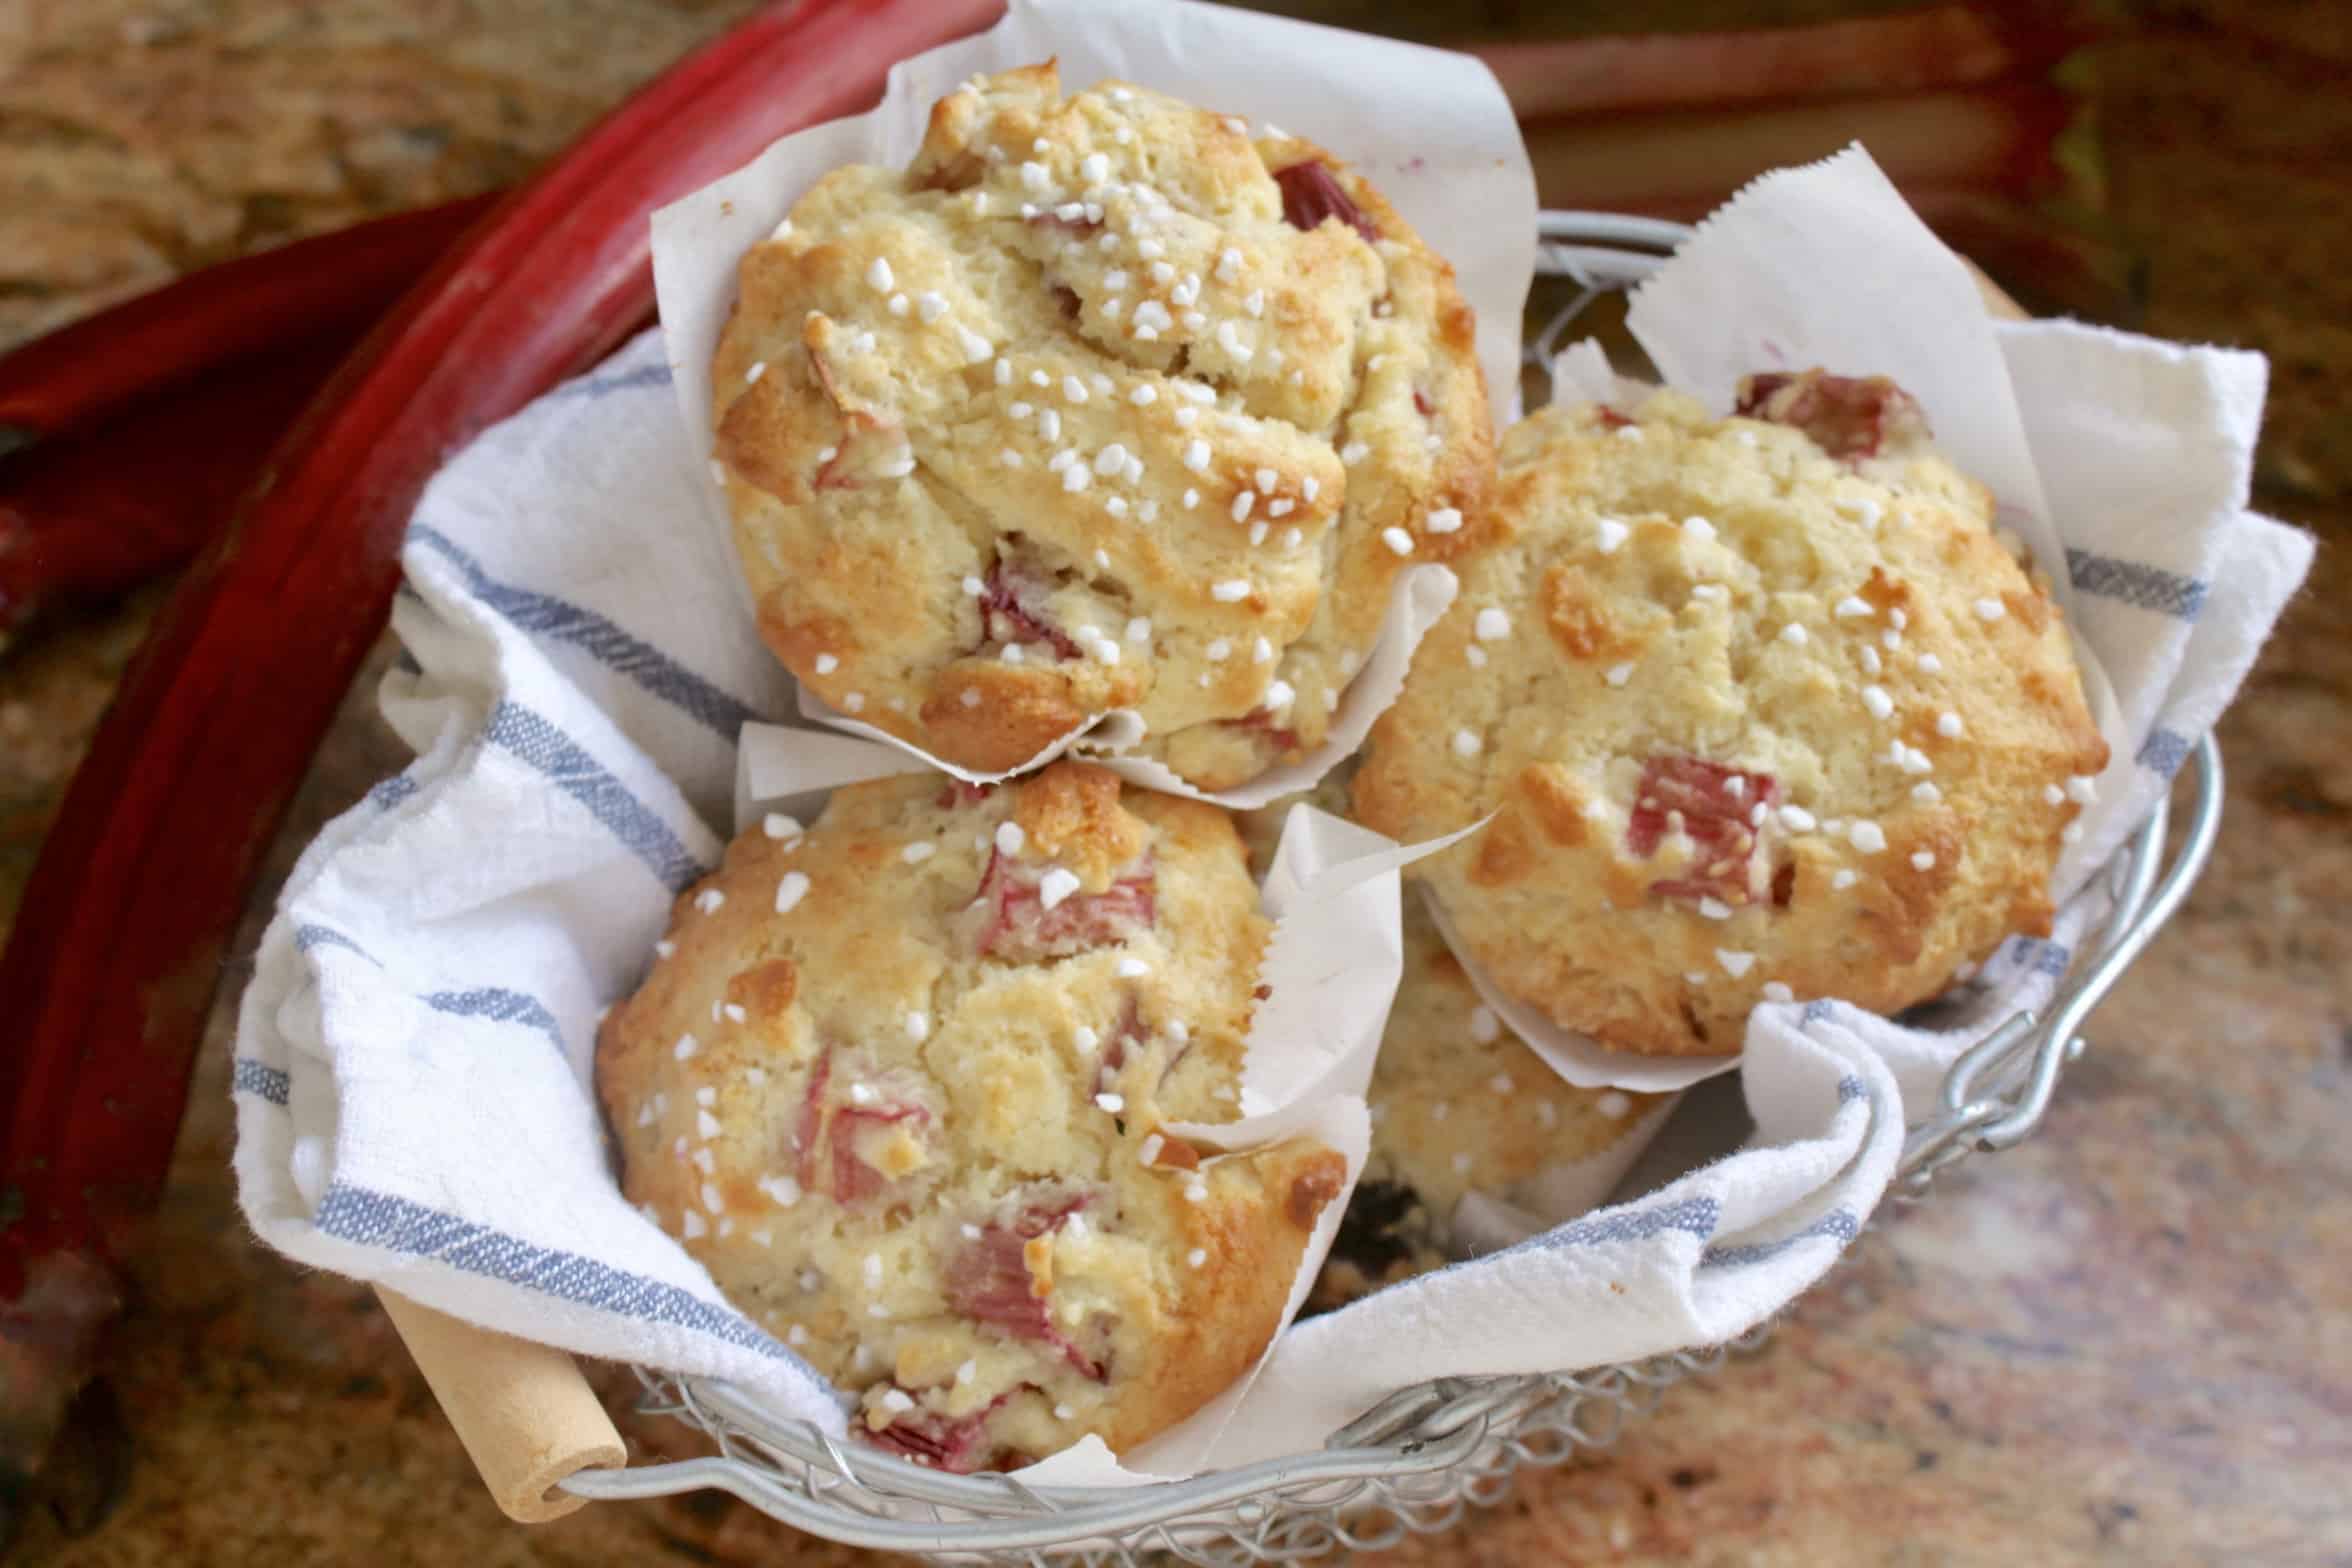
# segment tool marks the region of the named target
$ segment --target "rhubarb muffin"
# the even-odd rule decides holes
[[[1457,959],[1443,943],[1420,895],[1404,899],[1405,962],[1368,1095],[1373,1130],[1369,1157],[1316,1286],[1315,1305],[1329,1306],[1480,1249],[1496,1226],[1481,1226],[1470,1207],[1532,1227],[1567,1217],[1564,1193],[1592,1185],[1585,1173],[1646,1124],[1662,1097],[1576,1087],[1561,1079],[1482,1002]]]
[[[1147,727],[1142,749],[1200,788],[1230,787],[1319,745],[1408,565],[1464,559],[1477,543],[1493,448],[1472,317],[1450,272],[1368,182],[1321,148],[1150,91],[1109,82],[1065,98],[1051,64],[976,79],[940,100],[908,168],[844,167],[821,179],[741,262],[738,298],[712,365],[717,462],[763,638],[796,677],[831,706],[972,770],[1007,771],[1106,711],[1132,710]]]
[[[954,1471],[1013,1466],[1093,1433],[1122,1450],[1182,1419],[1247,1369],[1271,1338],[1320,1212],[1344,1187],[1343,1157],[1305,1139],[1228,1155],[1184,1141],[1169,1123],[1232,1121],[1265,926],[1232,824],[1215,808],[1129,790],[1101,769],[1067,762],[991,791],[913,776],[842,789],[807,828],[779,816],[737,838],[719,869],[680,898],[647,980],[599,1032],[598,1089],[621,1155],[624,1191],[707,1267],[727,1297],[860,1401],[855,1427],[884,1448]]]
[[[1461,597],[1420,648],[1404,695],[1377,727],[1353,794],[1363,821],[1402,840],[1427,838],[1493,814],[1484,831],[1421,866],[1463,951],[1505,992],[1613,1048],[1656,1055],[1736,1051],[1758,1001],[1832,996],[1890,1013],[1931,996],[2010,933],[2048,931],[2051,870],[2106,758],[2057,605],[1996,532],[1992,497],[1937,455],[1916,403],[1885,381],[1806,374],[1757,378],[1742,389],[1743,416],[1715,420],[1689,398],[1660,392],[1632,416],[1601,405],[1545,410],[1507,434],[1500,459],[1494,550],[1468,565]]]

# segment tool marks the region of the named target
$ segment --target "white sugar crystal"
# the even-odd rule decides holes
[[[1042,907],[1049,912],[1081,888],[1081,880],[1077,875],[1061,867],[1054,867],[1045,873],[1039,884],[1039,894]]]
[[[775,896],[774,905],[775,912],[779,914],[788,913],[799,905],[809,890],[810,880],[806,874],[796,870],[788,872],[780,879]]]

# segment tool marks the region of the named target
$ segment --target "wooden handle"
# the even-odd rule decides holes
[[[627,1458],[621,1437],[572,1358],[565,1352],[491,1331],[448,1316],[379,1286],[378,1296],[498,1506],[511,1518],[526,1523],[556,1519],[581,1507],[585,1500],[556,1490],[557,1482],[581,1469],[624,1467]]]

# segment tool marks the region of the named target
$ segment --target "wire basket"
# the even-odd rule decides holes
[[[1469,1505],[1499,1502],[1521,1465],[1550,1466],[1605,1449],[1671,1387],[1765,1341],[1768,1325],[1730,1344],[1598,1368],[1514,1376],[1438,1379],[1397,1392],[1331,1435],[1320,1450],[1173,1482],[1133,1488],[1027,1486],[1015,1474],[950,1475],[833,1437],[803,1421],[780,1419],[725,1382],[644,1373],[646,1411],[674,1416],[711,1436],[717,1454],[671,1463],[576,1472],[559,1484],[587,1499],[647,1498],[706,1488],[724,1491],[794,1528],[852,1545],[968,1561],[1135,1563],[1165,1555],[1203,1566],[1305,1561],[1337,1551],[1369,1551],[1453,1527]],[[2167,863],[2168,807],[2161,802],[2103,873],[2114,904],[2101,930],[2054,996],[2046,1016],[2016,1014],[1953,1064],[1934,1113],[1909,1129],[1890,1199],[1915,1203],[1940,1171],[1972,1152],[2003,1149],[2030,1134],[2043,1116],[2062,1070],[2084,1047],[2076,1030],[2178,908],[2204,866],[2219,827],[2222,787],[2219,753],[2208,737],[2191,752],[2189,818]],[[1536,271],[1575,290],[1528,344],[1526,360],[1542,388],[1563,333],[1601,297],[1645,278],[1690,232],[1679,224],[1593,213],[1542,214]]]

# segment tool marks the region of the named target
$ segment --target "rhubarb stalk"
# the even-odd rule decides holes
[[[50,602],[121,592],[190,558],[226,518],[289,426],[363,334],[363,330],[320,331],[307,346],[214,368],[91,429],[51,438],[0,463],[0,649]]]
[[[353,342],[493,204],[496,195],[484,195],[385,217],[204,269],[0,355],[0,455],[44,437],[89,428],[146,396],[242,357],[313,343],[322,334]]]
[[[24,1310],[26,1283],[61,1253],[117,1259],[163,1184],[197,1042],[233,928],[293,790],[389,610],[404,523],[422,486],[453,449],[557,380],[604,355],[650,308],[649,212],[738,165],[780,134],[871,105],[892,62],[992,20],[997,0],[787,0],[767,7],[624,103],[474,230],[368,339],[271,459],[269,476],[182,581],[114,703],[47,839],[0,970],[0,1015],[9,1019],[10,1047],[0,1055],[0,1186],[17,1212],[0,1236],[0,1301]]]

